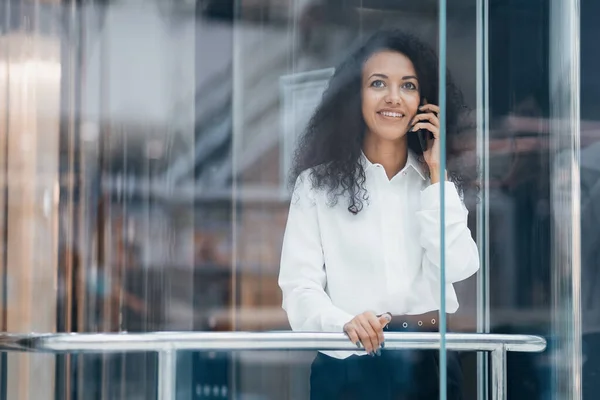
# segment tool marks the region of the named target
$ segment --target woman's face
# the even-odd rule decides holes
[[[396,141],[404,137],[411,126],[411,122],[417,112],[420,103],[419,84],[413,64],[404,54],[392,51],[380,51],[372,55],[363,66],[361,95],[362,103],[362,113],[367,129],[366,135],[375,135],[382,140]]]

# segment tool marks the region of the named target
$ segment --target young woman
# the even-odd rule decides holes
[[[295,185],[284,238],[279,283],[283,293],[283,306],[294,331],[344,332],[357,347],[357,352],[324,351],[318,354],[311,369],[311,399],[438,399],[438,379],[437,351],[384,351],[384,330],[409,331],[436,331],[440,297],[440,185],[445,185],[446,283],[446,310],[452,314],[459,308],[452,284],[472,276],[479,269],[478,252],[467,225],[467,211],[461,199],[460,175],[455,172],[440,173],[440,122],[438,118],[438,62],[434,52],[414,37],[397,31],[378,32],[338,67],[299,145],[292,174]],[[447,80],[447,137],[449,146],[456,130],[459,112],[462,108],[460,92]],[[455,353],[448,352],[448,399],[461,399],[461,371]]]

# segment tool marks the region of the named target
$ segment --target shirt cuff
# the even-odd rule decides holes
[[[440,209],[440,182],[431,185],[421,191],[421,210],[435,210]],[[462,202],[454,183],[448,181],[444,181],[445,189],[445,200],[446,208],[453,207],[462,207]]]
[[[325,317],[326,319],[323,324],[324,332],[344,332],[344,325],[348,322],[352,320],[354,316],[341,310],[337,309]]]

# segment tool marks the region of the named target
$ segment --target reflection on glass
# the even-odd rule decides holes
[[[580,194],[581,282],[581,329],[582,333],[581,376],[581,393],[584,400],[593,399],[599,391],[600,357],[600,301],[598,289],[600,276],[598,266],[600,243],[600,231],[598,205],[598,196],[600,192],[599,179],[600,136],[598,135],[599,119],[597,111],[600,104],[600,87],[596,72],[600,59],[599,55],[594,51],[599,27],[592,16],[600,11],[598,2],[585,1],[581,3],[580,34],[580,112],[581,116],[580,129]]]
[[[0,4],[0,211],[2,329],[6,332],[112,332],[325,329],[318,320],[286,315],[278,282],[282,247],[289,212],[301,204],[290,192],[289,177],[324,162],[322,147],[295,164],[294,153],[316,110],[323,107],[323,93],[342,64],[375,31],[399,28],[413,34],[437,52],[438,2],[426,0],[153,1],[95,0],[80,2],[9,0]],[[516,2],[463,0],[447,4],[447,67],[464,97],[449,104],[466,104],[448,137],[448,172],[462,197],[447,198],[447,212],[462,200],[459,237],[470,242],[469,230],[478,237],[485,280],[466,279],[451,285],[447,310],[460,303],[450,322],[450,330],[473,333],[486,317],[491,332],[537,334],[547,337],[550,347],[544,354],[511,354],[508,358],[509,399],[577,398],[594,399],[599,370],[597,276],[598,97],[597,2],[586,0]],[[320,228],[354,253],[326,249],[322,256],[337,254],[370,269],[354,291],[341,326],[363,311],[420,314],[435,308],[421,298],[404,300],[402,294],[422,291],[407,278],[372,280],[384,263],[423,259],[421,236],[406,234],[416,214],[411,207],[392,209],[381,226],[365,217],[380,201],[392,203],[397,192],[372,189],[367,199],[353,191],[354,205],[338,197],[339,218],[366,224],[353,236],[334,220]],[[150,354],[64,356],[1,354],[0,397],[11,399],[156,399],[157,356]],[[309,398],[312,353],[189,353],[178,357],[178,398]],[[354,148],[348,163],[370,159],[365,182],[369,189],[381,161],[361,155],[363,141],[349,142],[350,133],[379,123],[376,111],[363,119],[363,105],[373,112],[378,104],[343,95],[333,109],[355,106],[355,112],[335,118],[337,151]],[[473,354],[459,354],[464,377],[463,398],[476,398],[476,375],[482,371]],[[364,93],[385,91],[392,74],[370,81]],[[419,92],[437,93],[432,80],[424,80],[414,64]],[[414,190],[400,190],[399,202],[422,201]],[[335,303],[340,288],[327,276],[327,297]],[[407,79],[397,86],[397,96],[416,92]],[[438,105],[434,93],[409,106],[411,115],[422,100]],[[426,63],[426,76],[437,76],[437,61]],[[464,279],[475,267],[467,262],[460,265],[466,272],[450,280]],[[416,158],[411,175],[418,186],[420,159]],[[417,156],[420,146],[416,132],[408,133]],[[362,86],[347,86],[348,93],[363,93]],[[390,182],[388,175],[380,172],[381,187]],[[394,291],[395,301],[376,301]],[[577,316],[580,286],[581,335]],[[577,278],[576,258],[580,256],[581,278]],[[448,247],[452,242],[451,228],[446,233]],[[454,261],[449,253],[447,275]],[[371,242],[368,251],[356,251]]]

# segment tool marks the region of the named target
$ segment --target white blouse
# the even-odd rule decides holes
[[[331,205],[326,190],[313,190],[308,170],[299,176],[292,198],[283,243],[279,280],[283,295],[283,305],[293,331],[342,332],[344,324],[360,313],[371,311],[377,314],[388,312],[394,315],[423,313],[440,309],[440,183],[430,184],[415,156],[409,152],[406,166],[389,180],[382,165],[372,163],[363,155],[361,160],[365,168],[368,196],[361,211],[355,215],[349,212],[346,198],[340,197],[335,205]],[[467,212],[453,182],[445,181],[446,285],[446,309],[450,314],[457,311],[459,304],[452,284],[470,277],[479,269],[478,251],[467,224]],[[325,352],[335,357],[344,358],[352,354],[366,354],[347,352]]]

